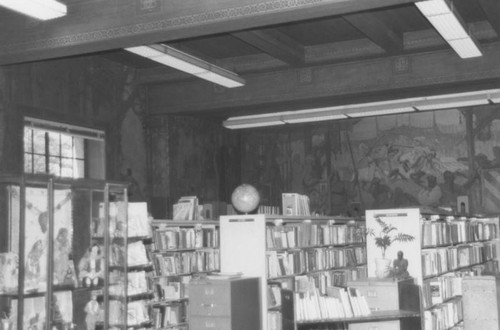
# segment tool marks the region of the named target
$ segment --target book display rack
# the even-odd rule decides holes
[[[260,214],[248,215],[221,216],[221,272],[240,272],[245,276],[255,276],[262,279],[261,296],[262,329],[285,329],[281,312],[282,290],[302,291],[303,287],[313,285],[320,293],[326,293],[326,288],[335,285],[345,285],[348,280],[366,278],[366,253],[364,241],[364,228],[361,222],[357,222],[350,218],[318,217],[288,216],[268,216]]]
[[[193,277],[219,270],[219,221],[187,221],[153,220],[152,224],[153,230],[153,242],[150,253],[150,257],[153,263],[153,275],[151,280],[154,297],[150,304],[152,308],[151,319],[154,328],[183,330],[188,329],[187,309],[189,298],[189,283]]]
[[[128,222],[127,184],[85,180],[58,180],[48,177],[26,176],[16,178],[3,176],[0,181],[1,214],[0,247],[0,305],[2,309],[4,325],[11,329],[118,329],[141,328],[143,324],[133,321],[128,315],[134,305],[127,296],[133,282],[137,290],[144,288],[144,282],[136,275],[129,275],[129,265],[126,261],[134,256],[133,240],[129,240],[128,229],[135,227]]]
[[[120,314],[126,310],[126,324],[127,328],[141,329],[150,327],[151,323],[149,316],[149,301],[153,295],[149,280],[152,270],[152,264],[148,258],[146,246],[151,240],[151,230],[149,222],[146,203],[125,203],[121,201],[110,201],[106,210],[106,203],[99,203],[99,216],[94,223],[92,234],[93,247],[102,244],[106,239],[105,228],[108,228],[110,252],[108,271],[109,281],[108,291],[110,327],[116,327],[120,328],[124,326]],[[105,213],[109,213],[109,224],[104,228],[104,222],[100,221]],[[101,298],[98,293],[97,299]]]

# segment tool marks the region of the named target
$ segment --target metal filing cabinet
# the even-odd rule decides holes
[[[463,308],[464,330],[475,330],[479,329],[488,330],[498,330],[500,327],[500,277],[496,276],[479,276],[477,277],[468,277],[464,278],[462,283],[463,295]]]
[[[237,278],[209,279],[199,279],[191,281],[189,285],[189,306],[188,308],[189,330],[261,330],[260,292],[260,279],[256,277],[239,277]]]

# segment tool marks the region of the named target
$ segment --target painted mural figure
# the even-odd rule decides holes
[[[348,206],[348,198],[350,194],[347,186],[345,182],[341,180],[340,176],[337,170],[333,170],[330,179],[330,187],[331,209],[330,214],[335,215],[345,214],[347,210]]]
[[[381,179],[377,177],[374,177],[369,187],[369,191],[373,198],[373,203],[372,208],[378,208],[378,209],[391,207],[392,203],[391,198],[392,200],[392,192],[390,188],[386,184],[382,183]]]
[[[427,178],[427,185],[422,188],[418,194],[417,199],[420,204],[426,206],[438,206],[442,197],[442,193],[441,189],[437,184],[437,178],[430,174]]]

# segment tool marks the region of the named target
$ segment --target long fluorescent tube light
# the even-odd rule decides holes
[[[490,102],[496,103],[500,103],[500,91],[496,91],[498,92],[493,92],[489,95],[488,100],[489,98]]]
[[[166,45],[160,44],[148,45],[125,48],[128,51],[152,60],[198,77],[229,88],[239,87],[245,85],[245,80],[232,72],[193,56]]]
[[[54,0],[0,0],[0,6],[3,6],[9,9],[23,14],[35,18],[42,20],[48,20],[64,16],[67,14],[67,9],[66,5]]]
[[[459,14],[448,0],[427,0],[414,3],[421,12],[429,21],[439,33],[449,44],[461,58],[468,58],[482,56],[482,53],[472,36],[467,32],[465,24]]]
[[[319,115],[313,114],[301,114],[297,115],[294,115],[284,116],[283,119],[284,122],[289,124],[300,123],[313,122],[333,120],[343,119],[348,118],[346,115],[342,114],[323,114],[325,115],[317,114]]]
[[[415,108],[420,111],[424,111],[441,109],[454,108],[464,107],[489,104],[488,96],[482,95],[460,95],[452,98],[438,97],[440,96],[432,97],[428,97],[423,100],[419,101],[415,103]]]
[[[384,109],[383,107],[379,109],[372,109],[364,111],[357,111],[349,113],[346,113],[347,116],[355,118],[360,117],[376,116],[381,115],[394,114],[412,112],[414,111],[414,108],[410,107],[398,107],[391,109]]]
[[[487,90],[422,97],[409,98],[357,104],[353,104],[301,110],[231,117],[222,123],[224,127],[231,129],[271,126],[296,123],[314,122],[341,119],[355,117],[363,117],[392,114],[431,110],[435,110],[461,107],[465,106],[489,104],[491,102],[500,103],[500,89]]]

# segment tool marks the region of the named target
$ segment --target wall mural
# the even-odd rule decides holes
[[[297,192],[307,194],[311,200],[311,209],[319,214],[344,215],[361,214],[366,209],[417,206],[442,207],[460,211],[461,205],[457,205],[457,196],[465,196],[472,211],[481,209],[484,192],[482,181],[487,180],[500,188],[500,171],[490,170],[500,166],[500,119],[495,112],[495,107],[475,108],[470,118],[473,122],[471,132],[467,132],[467,112],[462,110],[450,110],[386,116],[302,126],[291,126],[283,129],[247,131],[243,133],[243,143],[242,180],[257,186],[261,193],[263,202],[273,205],[281,205],[281,192]],[[475,156],[469,160],[469,149]],[[490,191],[488,197],[493,199],[495,194]],[[487,171],[493,173],[487,177],[483,175]],[[473,143],[468,143],[469,137],[473,138]]]

